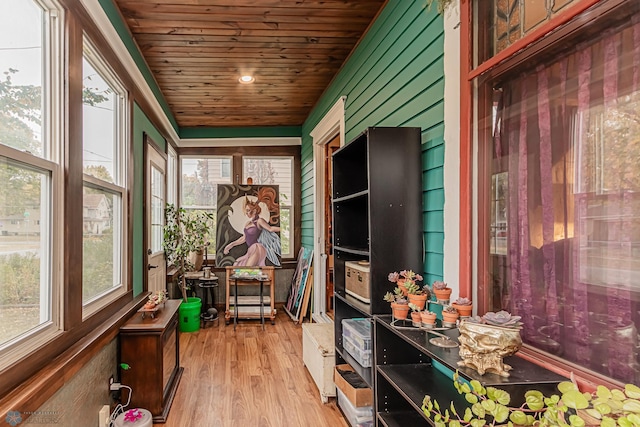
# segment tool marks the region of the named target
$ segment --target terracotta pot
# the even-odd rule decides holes
[[[459,316],[459,314],[457,313],[453,313],[445,311],[443,311],[442,316],[443,318],[443,322],[451,323],[455,323],[457,320]]]
[[[437,315],[436,314],[431,312],[424,311],[420,313],[421,315],[421,320],[423,324],[427,324],[431,325],[435,324],[436,319]]]
[[[427,298],[426,294],[419,295],[415,294],[410,294],[409,293],[408,298],[409,303],[412,303],[419,307],[419,310],[422,311],[425,307]]]
[[[451,288],[446,288],[441,290],[435,289],[434,290],[434,294],[436,295],[436,299],[439,301],[449,301],[452,290]]]
[[[454,303],[450,305],[455,308],[462,317],[467,317],[471,316],[473,307],[472,305],[459,305]]]
[[[402,320],[406,319],[408,315],[409,309],[408,304],[405,304],[391,303],[392,310],[392,314],[395,319]]]
[[[417,311],[412,311],[411,313],[411,317],[413,326],[420,327],[421,325],[421,313]]]

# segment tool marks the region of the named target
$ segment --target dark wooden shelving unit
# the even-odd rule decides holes
[[[405,269],[422,270],[422,227],[421,140],[419,128],[391,128],[376,127],[368,129],[333,154],[333,192],[332,196],[334,268],[334,313],[336,356],[336,364],[349,363],[371,388],[375,388],[374,367],[363,367],[343,348],[342,323],[343,319],[366,318],[372,322],[375,314],[390,313],[390,305],[382,299],[384,294],[395,287],[387,279],[389,273]],[[368,261],[370,270],[369,297],[371,303],[366,303],[346,293],[345,280],[345,264],[349,261]],[[410,415],[414,409],[410,407],[405,412]]]

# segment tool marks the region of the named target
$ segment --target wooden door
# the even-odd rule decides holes
[[[324,205],[325,218],[324,225],[325,223],[324,237],[325,245],[324,252],[327,256],[326,269],[326,311],[327,315],[333,318],[333,301],[334,283],[333,279],[334,269],[334,260],[332,246],[332,163],[332,155],[340,146],[340,138],[338,134],[335,138],[325,145],[325,169],[326,173],[325,188],[325,207]]]

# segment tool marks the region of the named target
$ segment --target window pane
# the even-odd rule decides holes
[[[640,46],[633,41],[640,33],[640,23],[607,35],[589,45],[583,45],[555,63],[537,69],[503,84],[496,90],[497,108],[493,143],[490,148],[492,188],[485,194],[491,194],[489,233],[494,240],[490,246],[490,310],[506,309],[522,316],[524,321],[523,338],[524,342],[575,364],[624,382],[640,383],[640,357],[638,331],[640,320],[640,176],[638,169],[640,154],[640,63],[633,57],[640,54]]]
[[[44,63],[43,42],[44,14],[42,9],[34,2],[30,0],[1,1],[0,4],[0,82],[0,143],[41,157],[45,154],[42,125],[43,115],[43,75]]]
[[[164,174],[154,166],[152,166],[151,181],[151,249],[154,253],[162,251],[162,228],[164,224]]]
[[[243,176],[246,182],[250,177],[255,185],[268,184],[279,185],[279,191],[280,209],[281,217],[280,232],[282,251],[282,257],[292,257],[293,244],[292,240],[291,221],[293,217],[293,169],[294,161],[292,157],[251,157],[245,156],[243,159]]]
[[[121,212],[121,197],[102,190],[92,188],[85,186],[83,193],[83,305],[88,302],[121,284],[120,268],[121,224],[118,216],[114,216],[114,212]]]
[[[117,140],[117,120],[118,116],[117,105],[117,94],[87,59],[83,57],[83,159],[84,173],[109,182],[116,182],[115,167]]]
[[[51,320],[51,277],[49,263],[50,245],[49,241],[50,189],[51,183],[50,174],[28,169],[4,158],[0,157],[0,200],[0,346],[28,331]]]
[[[181,206],[189,211],[200,210],[211,213],[216,219],[217,211],[217,184],[231,184],[231,157],[201,158],[197,158],[181,157],[181,177],[180,181],[181,191]],[[216,241],[216,221],[212,221],[211,226],[211,232],[208,237],[210,244],[207,249],[207,256],[213,256],[215,253]],[[225,177],[226,171],[229,168],[229,173]]]

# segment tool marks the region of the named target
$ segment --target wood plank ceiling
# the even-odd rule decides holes
[[[386,0],[115,0],[160,87],[180,127],[208,126],[213,127],[290,126],[301,125],[331,80],[383,5]],[[256,78],[252,84],[239,84],[238,77],[249,74]]]

